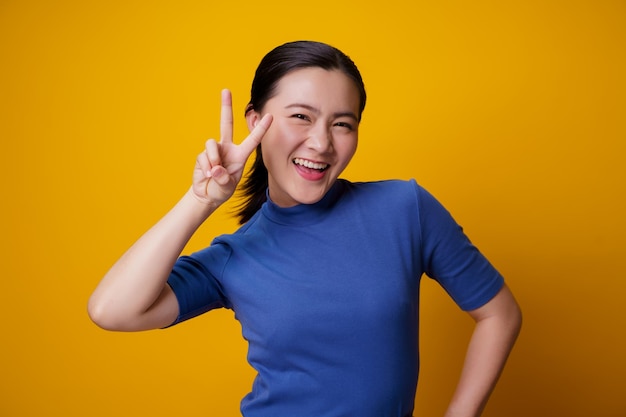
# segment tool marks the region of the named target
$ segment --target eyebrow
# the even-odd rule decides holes
[[[287,105],[284,109],[297,108],[303,108],[309,110],[317,115],[322,112],[317,108],[308,104],[300,103],[292,103],[294,104]],[[358,122],[359,118],[352,112],[338,112],[333,114],[333,118],[347,117],[351,118]]]

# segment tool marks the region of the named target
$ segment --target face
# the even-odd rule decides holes
[[[319,201],[327,193],[353,156],[357,148],[359,123],[358,119],[360,99],[357,88],[352,80],[342,72],[335,70],[330,71],[315,67],[296,70],[285,75],[278,83],[275,96],[268,100],[261,113],[251,111],[247,117],[249,128],[253,126],[266,113],[272,114],[273,121],[261,143],[264,164],[268,171],[269,194],[272,201],[282,207],[290,207],[299,204],[311,204]]]

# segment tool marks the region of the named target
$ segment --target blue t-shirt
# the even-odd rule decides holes
[[[249,345],[248,360],[258,373],[250,393],[241,401],[241,412],[246,417],[354,417],[405,417],[412,412],[419,368],[418,347],[419,285],[423,273],[437,280],[463,310],[479,308],[492,298],[503,285],[503,278],[468,239],[444,207],[414,181],[389,181],[358,183],[338,180],[324,198],[316,204],[282,208],[269,201],[244,225],[233,234],[220,236],[207,248],[178,260],[168,281],[177,296],[180,308],[179,322],[218,307],[232,308]]]

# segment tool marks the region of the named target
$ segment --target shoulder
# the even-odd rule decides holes
[[[220,235],[215,237],[211,243],[211,246],[219,246],[229,248],[224,250],[232,251],[233,247],[241,245],[250,240],[255,240],[258,234],[263,234],[263,228],[260,214],[261,210],[258,210],[249,220],[233,232]]]
[[[414,179],[406,180],[393,179],[391,180],[385,180],[365,182],[352,182],[345,180],[341,180],[344,188],[343,198],[349,200],[353,200],[361,203],[374,204],[378,203],[386,206],[399,204],[415,206],[418,202],[418,197],[422,189]]]
[[[352,206],[357,205],[367,207],[375,212],[388,214],[393,213],[395,217],[402,218],[402,215],[417,216],[420,222],[431,222],[435,224],[444,218],[450,217],[448,210],[426,189],[418,183],[415,179],[403,180],[394,179],[368,182],[351,182],[343,180],[345,190],[343,196],[343,201]]]
[[[374,196],[392,196],[415,195],[416,189],[420,187],[414,179],[407,180],[393,179],[388,180],[361,182],[353,182],[346,180],[340,180],[342,183],[346,193],[352,193],[360,197]]]

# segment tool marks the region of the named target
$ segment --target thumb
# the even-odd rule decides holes
[[[225,168],[221,166],[217,165],[219,166],[214,166],[211,171],[211,178],[217,183],[222,186],[226,185],[230,182],[230,178]]]

